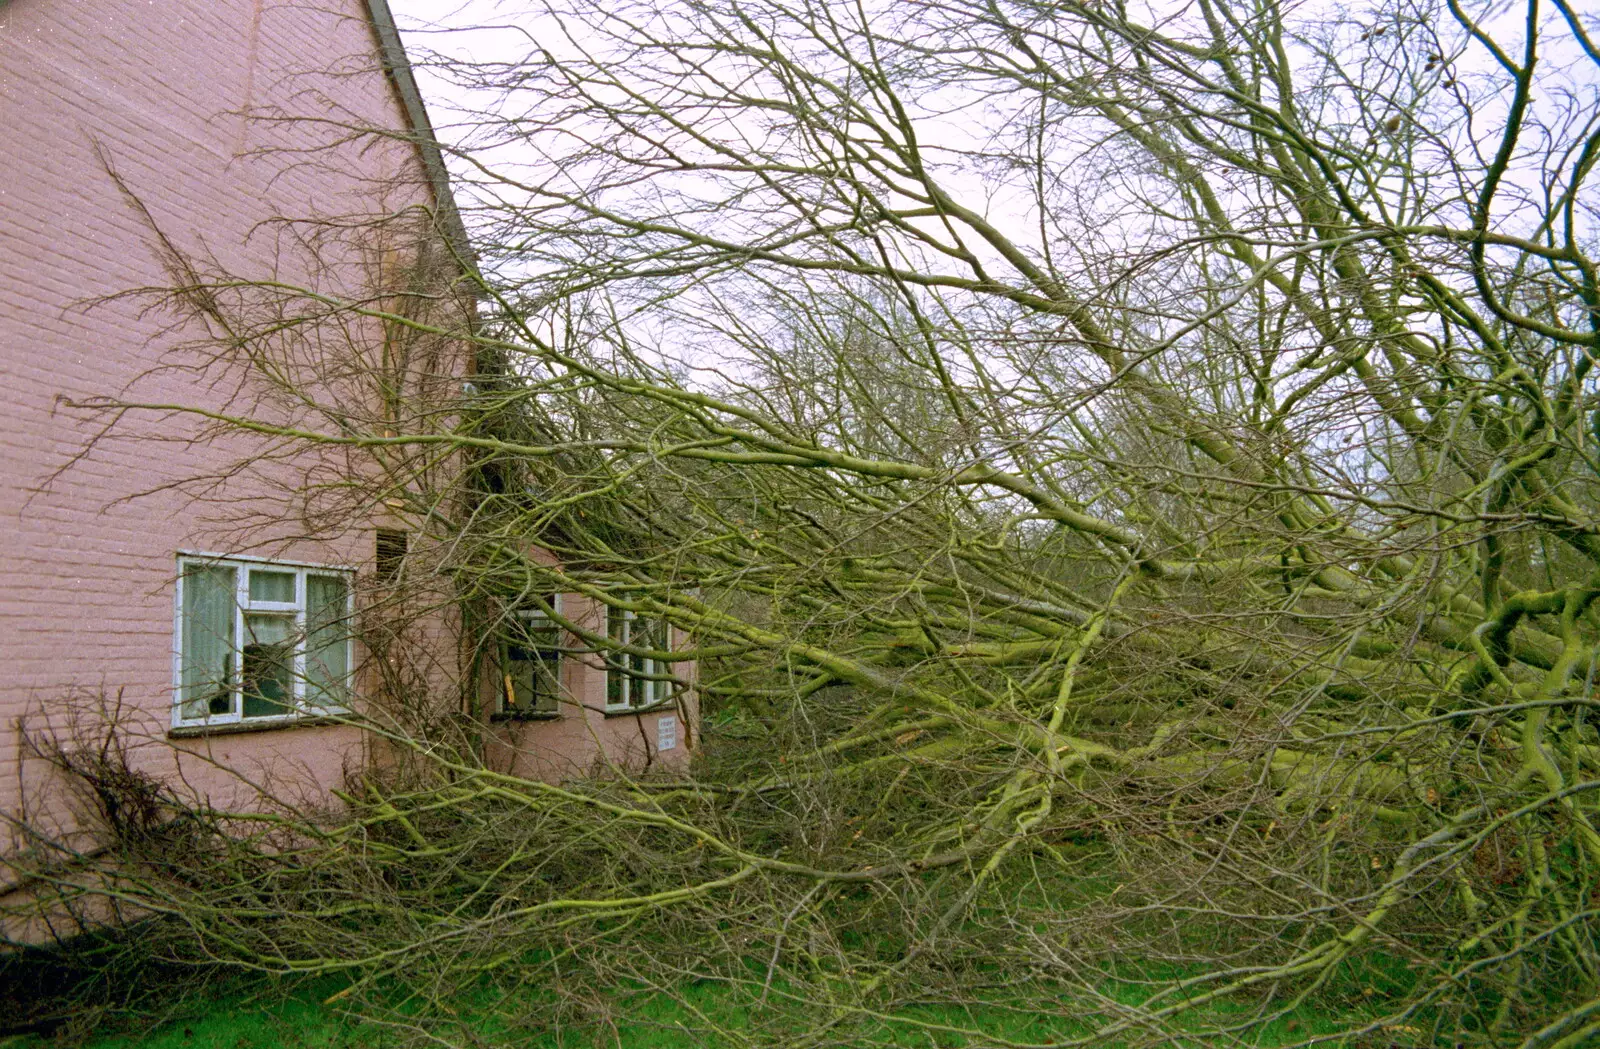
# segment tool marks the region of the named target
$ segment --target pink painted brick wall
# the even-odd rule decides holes
[[[399,124],[401,107],[376,62],[376,46],[361,0],[312,5],[264,0],[14,0],[0,7],[0,646],[7,672],[0,680],[0,811],[13,812],[44,770],[25,756],[18,719],[60,725],[71,692],[120,694],[138,744],[135,762],[165,775],[179,770],[195,792],[221,804],[243,795],[234,772],[293,794],[318,794],[366,757],[359,733],[346,727],[308,728],[169,743],[175,555],[181,549],[236,553],[241,542],[175,490],[128,498],[227,465],[240,449],[116,438],[56,476],[91,433],[82,416],[62,408],[60,400],[114,395],[161,402],[216,404],[225,392],[182,370],[153,371],[182,334],[166,330],[172,319],[131,298],[85,308],[85,301],[167,281],[148,226],[107,174],[108,161],[180,249],[211,255],[235,271],[271,274],[287,259],[266,218],[364,212],[385,205],[377,192],[424,200],[416,157],[408,147],[290,155],[275,150],[327,141],[327,128],[247,120],[239,111],[254,107]],[[371,530],[358,526],[334,543],[274,543],[271,534],[252,536],[269,552],[317,563],[355,564],[370,558]]]
[[[251,157],[249,151],[311,139],[310,129],[253,124],[230,112],[254,105],[313,103],[317,78],[292,74],[372,54],[371,32],[354,0],[346,18],[270,0],[16,0],[0,10],[0,491],[0,644],[10,671],[0,683],[0,806],[16,796],[19,750],[12,724],[29,709],[51,709],[69,688],[119,691],[156,732],[164,727],[170,697],[174,556],[177,549],[228,549],[177,492],[118,502],[128,496],[223,465],[228,450],[115,440],[41,488],[87,438],[81,418],[59,408],[58,399],[120,394],[178,403],[216,399],[182,372],[146,374],[163,359],[165,316],[140,313],[143,303],[127,300],[84,309],[83,300],[166,281],[147,228],[104,170],[106,157],[180,248],[211,251],[237,269],[268,269],[276,255],[270,235],[250,236],[257,223],[276,214],[353,210],[370,204],[363,181],[314,165],[290,166],[282,156]],[[338,82],[344,104],[375,119],[395,119],[398,109],[385,78],[375,73]],[[374,179],[399,174],[406,158],[397,150],[348,157]],[[306,560],[344,562],[362,559],[353,539],[340,548],[284,549]],[[309,764],[320,778],[332,776],[354,739],[347,733]],[[264,756],[281,744],[271,740],[241,741],[234,749],[244,761]]]
[[[426,199],[416,153],[404,144],[292,154],[278,149],[322,146],[339,134],[328,126],[249,120],[239,111],[274,106],[287,113],[400,125],[404,118],[392,86],[377,68],[376,45],[362,0],[329,0],[313,6],[284,0],[13,0],[0,6],[0,656],[0,812],[15,811],[34,763],[26,761],[17,722],[29,713],[58,717],[72,691],[119,693],[142,742],[137,760],[222,805],[241,795],[234,774],[313,799],[371,757],[358,730],[335,725],[169,741],[175,556],[178,550],[270,554],[322,564],[369,564],[374,522],[355,522],[343,538],[315,543],[283,539],[259,528],[246,538],[166,484],[228,467],[239,447],[148,441],[135,426],[59,474],[92,430],[60,401],[110,395],[163,403],[221,404],[230,382],[162,366],[184,333],[167,330],[173,318],[129,298],[83,308],[84,301],[166,281],[149,229],[104,169],[108,159],[154,220],[182,250],[211,255],[233,271],[302,279],[270,218],[368,213]],[[555,778],[591,771],[602,753],[636,765],[655,741],[655,716],[604,718],[592,710],[564,721],[502,727],[506,760],[520,770]],[[604,704],[604,672],[573,664],[568,685],[594,709]],[[684,725],[677,750],[650,757],[670,766],[687,760],[691,735]],[[188,433],[182,421],[167,421],[164,433]]]

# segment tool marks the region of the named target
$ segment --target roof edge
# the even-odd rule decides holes
[[[465,270],[476,261],[465,226],[454,198],[449,175],[438,142],[387,0],[365,0],[369,18],[377,39],[384,70],[395,87],[418,148],[425,173],[434,195],[437,223]]]

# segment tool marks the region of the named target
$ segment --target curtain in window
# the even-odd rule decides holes
[[[183,577],[181,688],[182,717],[197,720],[207,716],[231,713],[236,596],[236,574],[232,567],[188,567]]]
[[[305,694],[307,705],[314,709],[342,709],[346,704],[345,691],[350,673],[348,643],[348,581],[341,577],[308,574],[306,578],[307,630],[305,669],[307,681]]]

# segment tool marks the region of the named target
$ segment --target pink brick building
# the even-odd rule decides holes
[[[153,232],[221,267],[340,292],[338,271],[299,273],[295,238],[321,218],[426,212],[440,244],[460,248],[460,231],[437,152],[405,140],[338,142],[340,125],[369,124],[430,133],[383,0],[12,0],[0,7],[0,642],[7,670],[0,687],[0,857],[24,847],[16,816],[69,833],[82,819],[51,808],[51,771],[30,755],[29,732],[94,734],[95,719],[118,709],[139,767],[212,804],[257,804],[263,791],[285,800],[316,800],[376,757],[371,735],[342,715],[384,702],[383,677],[362,637],[365,604],[385,583],[408,523],[403,512],[372,513],[332,530],[308,531],[286,501],[299,478],[332,468],[328,456],[281,459],[260,475],[235,475],[241,439],[199,431],[191,417],[133,416],[81,457],[97,422],[70,405],[102,397],[220,409],[249,399],[249,379],[218,365],[197,369],[180,349],[195,332],[143,298],[105,298],[173,280]],[[485,733],[485,760],[532,775],[561,779],[606,767],[672,766],[687,759],[689,706],[649,660],[623,659],[635,676],[609,669],[548,618],[550,610],[599,632],[631,632],[634,645],[665,644],[655,623],[607,621],[603,607],[566,594],[503,616],[499,638],[463,637],[448,609],[433,612],[425,633],[431,697]],[[424,370],[457,383],[473,367],[466,354],[435,353]],[[259,119],[275,113],[320,118],[318,122]],[[0,866],[0,893],[16,884]],[[217,485],[184,485],[213,474]]]

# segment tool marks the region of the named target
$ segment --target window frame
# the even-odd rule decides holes
[[[659,679],[671,675],[671,663],[623,651],[604,653],[603,660],[606,675],[604,712],[608,714],[621,714],[646,712],[670,705],[676,690],[676,681]],[[663,617],[641,616],[629,609],[605,605],[605,632],[608,640],[624,646],[632,645],[632,624],[640,620],[660,624],[664,632],[664,649],[671,650],[673,625]],[[621,703],[611,702],[612,677],[615,673],[621,675],[620,686]],[[651,693],[645,702],[635,704],[632,700],[635,685],[643,685]],[[613,632],[613,617],[620,617],[621,635]]]
[[[556,638],[554,645],[538,646],[516,646],[541,654],[552,653],[554,665],[550,672],[557,691],[552,709],[541,709],[535,706],[523,710],[507,704],[506,680],[510,675],[509,664],[513,662],[542,662],[546,660],[512,660],[509,649],[512,643],[504,630],[500,630],[499,655],[501,679],[494,688],[495,700],[491,716],[503,720],[551,719],[560,717],[562,697],[569,695],[563,677],[568,650],[567,631],[558,620],[564,617],[562,593],[540,594],[551,605],[549,614],[540,608],[515,608],[508,613],[513,620],[526,621],[543,620],[547,628],[555,632]]]
[[[309,609],[308,579],[312,576],[339,578],[344,584],[345,678],[341,685],[348,692],[355,676],[355,636],[349,626],[355,614],[355,568],[346,565],[326,564],[247,555],[178,551],[174,599],[172,721],[172,729],[211,728],[236,725],[263,726],[291,724],[303,720],[348,712],[346,704],[308,704],[307,695],[306,660],[308,635],[305,624]],[[234,571],[233,648],[230,661],[230,711],[214,715],[208,710],[198,717],[184,718],[185,581],[192,568],[226,568]],[[292,708],[281,714],[245,717],[243,692],[244,650],[249,634],[246,619],[252,615],[292,616],[294,648],[291,660]],[[251,570],[293,572],[295,580],[294,602],[251,601],[249,590]]]

